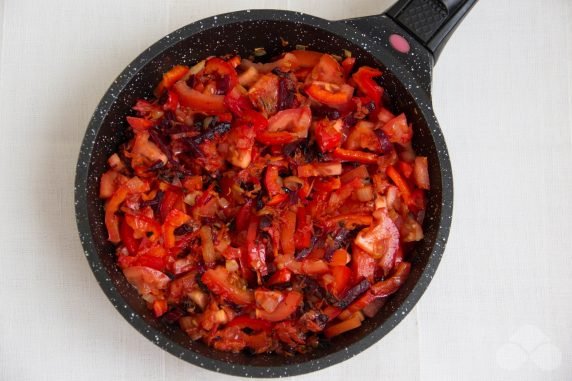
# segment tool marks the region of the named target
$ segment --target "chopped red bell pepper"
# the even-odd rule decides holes
[[[268,332],[272,329],[272,323],[265,320],[258,319],[252,318],[246,315],[242,315],[235,318],[225,325],[227,327],[237,327],[241,329],[249,329],[255,332],[263,331]]]
[[[340,86],[322,82],[314,82],[305,88],[306,93],[314,100],[324,105],[339,109],[347,107],[351,101],[354,92],[354,88],[348,85],[344,84]]]
[[[188,74],[189,68],[183,65],[176,65],[170,70],[163,74],[163,78],[162,80],[155,90],[155,96],[159,97],[165,89],[170,89],[176,82],[180,80]]]
[[[125,220],[126,224],[133,229],[135,237],[142,238],[144,237],[150,241],[153,242],[159,239],[161,235],[161,225],[152,218],[146,216],[142,214],[125,214]]]
[[[175,246],[176,241],[174,231],[179,227],[187,223],[191,220],[191,217],[177,209],[172,209],[167,216],[163,225],[163,232],[164,244],[167,249],[171,248]]]
[[[378,160],[379,156],[373,153],[343,149],[341,148],[336,148],[333,153],[333,157],[338,159],[342,161],[356,162],[366,164],[376,164]]]
[[[224,103],[225,95],[208,95],[191,88],[183,81],[180,81],[174,84],[174,88],[178,95],[180,104],[190,108],[195,111],[211,115],[223,114],[227,110]]]
[[[157,123],[154,121],[142,118],[130,116],[125,117],[131,128],[132,128],[136,131],[144,131],[149,129],[155,125]]]
[[[311,243],[312,231],[312,227],[311,216],[307,212],[306,208],[301,207],[297,209],[296,216],[296,231],[294,239],[295,241],[295,248],[299,250],[309,247]]]
[[[237,73],[235,69],[232,65],[225,61],[217,57],[210,57],[206,62],[204,70],[204,74],[207,75],[217,74],[222,77],[228,77],[229,79],[228,90],[233,89],[238,83],[238,77]]]
[[[316,123],[314,132],[316,140],[321,151],[325,153],[333,151],[341,145],[343,137],[343,121],[339,119],[334,121],[329,121],[327,118]]]
[[[223,267],[219,266],[214,269],[207,270],[201,277],[202,282],[214,293],[228,299],[233,302],[240,305],[248,305],[254,303],[254,296],[253,292],[247,289],[245,285],[241,285],[236,282],[233,282],[229,272]]]
[[[367,66],[363,66],[358,69],[358,71],[352,75],[352,80],[356,83],[358,90],[366,96],[370,100],[375,104],[375,110],[379,108],[381,102],[381,98],[383,94],[383,88],[376,83],[373,79],[382,75],[381,71]]]

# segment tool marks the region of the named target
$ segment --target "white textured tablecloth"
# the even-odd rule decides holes
[[[572,380],[572,0],[483,0],[476,6],[446,47],[434,72],[434,105],[450,149],[455,181],[454,219],[446,254],[434,280],[419,304],[394,331],[358,357],[320,372],[296,378],[304,380]],[[138,53],[170,31],[201,18],[223,12],[248,8],[286,8],[335,19],[378,13],[391,4],[390,0],[308,1],[82,0],[45,1],[3,0],[0,9],[0,380],[216,380],[231,379],[185,363],[156,347],[136,331],[115,311],[97,284],[85,260],[76,231],[73,203],[74,169],[81,139],[93,110],[113,79]]]

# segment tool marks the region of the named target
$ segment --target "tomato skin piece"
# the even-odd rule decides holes
[[[382,72],[376,69],[367,66],[363,66],[358,69],[358,71],[352,75],[352,79],[357,84],[358,90],[362,92],[367,98],[374,102],[375,109],[379,108],[381,102],[381,98],[383,94],[383,88],[376,83],[373,79],[382,75]]]
[[[204,284],[214,293],[228,299],[233,302],[240,305],[249,305],[254,303],[254,296],[253,292],[247,289],[239,288],[239,286],[232,284],[229,279],[229,272],[223,267],[216,267],[218,268],[208,270],[203,274],[201,279]]]
[[[256,316],[257,318],[272,322],[276,322],[281,321],[286,319],[296,311],[303,299],[302,294],[296,291],[291,291],[287,293],[284,299],[277,307],[272,313],[270,313],[262,309],[256,309]]]
[[[225,113],[227,110],[224,103],[225,95],[207,95],[191,88],[183,81],[175,82],[174,88],[178,95],[180,104],[196,111],[211,115],[216,115]]]

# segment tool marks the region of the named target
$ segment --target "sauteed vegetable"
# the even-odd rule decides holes
[[[324,341],[360,326],[365,318],[374,316],[389,296],[405,282],[411,268],[406,256],[415,241],[423,239],[422,223],[429,184],[427,157],[416,156],[411,146],[413,131],[404,114],[393,115],[387,104],[379,69],[356,65],[356,60],[348,54],[343,58],[308,50],[293,50],[266,64],[234,56],[210,57],[191,67],[177,65],[164,74],[151,100],[139,99],[133,108],[134,115],[125,117],[129,139],[108,160],[109,168],[100,179],[100,197],[105,199],[105,222],[110,241],[116,245],[117,264],[157,317],[167,324],[178,324],[191,337],[222,351],[291,354],[310,350]]]

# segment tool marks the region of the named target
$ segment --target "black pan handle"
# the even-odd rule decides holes
[[[458,25],[478,0],[398,0],[385,14],[395,22],[410,33],[433,54],[434,60],[436,61],[446,43]]]

